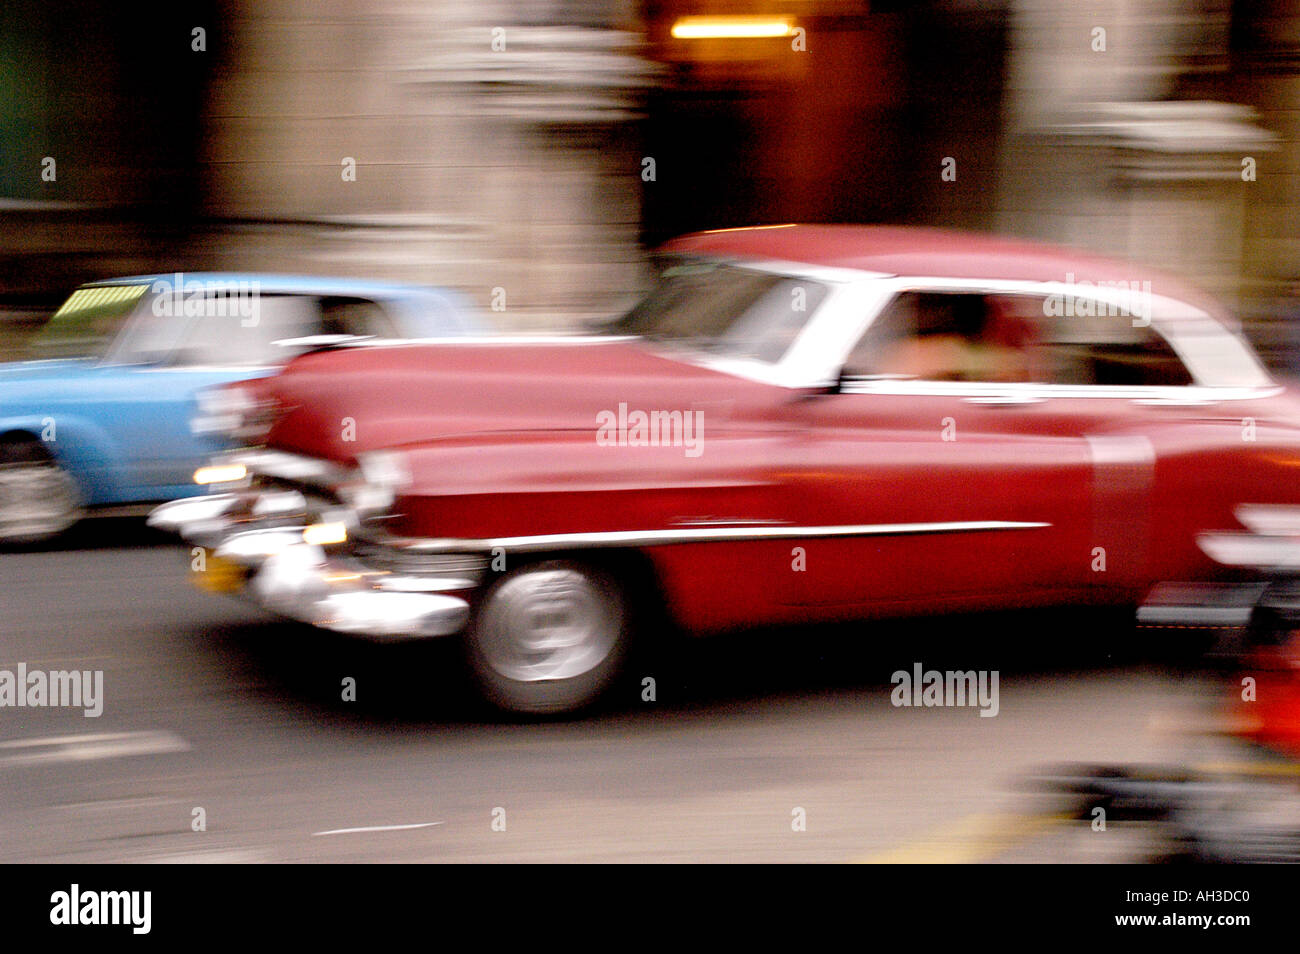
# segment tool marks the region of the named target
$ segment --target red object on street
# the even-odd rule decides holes
[[[1286,643],[1261,650],[1254,654],[1242,677],[1254,677],[1254,701],[1242,700],[1239,706],[1246,723],[1242,734],[1260,744],[1294,758],[1300,758],[1300,630],[1292,632]]]

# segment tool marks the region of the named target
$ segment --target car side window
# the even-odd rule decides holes
[[[1050,296],[956,292],[910,292],[898,294],[868,328],[845,362],[844,375],[851,378],[983,382],[1015,382],[1105,386],[1184,386],[1193,383],[1192,375],[1166,340],[1151,325],[1096,300],[1083,303],[1065,313]]]
[[[193,319],[173,359],[173,364],[224,366],[256,366],[280,363],[292,356],[291,350],[274,345],[275,341],[311,336],[320,333],[320,307],[315,297],[300,295],[262,295],[241,302],[238,307],[218,307],[231,303],[214,300],[204,314]]]
[[[845,377],[914,379],[932,381],[1007,382],[1038,381],[1044,379],[1033,344],[1033,324],[989,296],[974,293],[924,292],[904,292],[893,299],[865,332],[848,357],[844,370]]]
[[[369,299],[338,297],[327,297],[320,301],[321,321],[320,333],[326,335],[347,335],[392,338],[399,336],[393,321],[381,304]]]
[[[1151,326],[1149,321],[1100,301],[1076,302],[1066,315],[1052,298],[1009,296],[1003,299],[1005,308],[1024,315],[1038,324],[1038,336],[1052,383],[1072,385],[1119,386],[1186,386],[1193,383],[1193,378],[1182,360],[1165,339]]]

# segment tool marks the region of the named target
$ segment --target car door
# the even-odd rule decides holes
[[[193,489],[192,474],[215,449],[191,431],[190,422],[195,410],[195,395],[200,389],[271,373],[292,355],[292,350],[276,346],[276,341],[310,336],[320,332],[320,307],[315,295],[259,295],[256,311],[247,315],[219,306],[219,298],[206,303],[203,314],[167,319],[186,323],[165,357],[153,363],[130,366],[127,370],[136,399],[132,412],[120,416],[114,425],[137,487],[134,497],[142,499],[180,495]]]
[[[968,606],[1043,604],[1089,591],[1095,451],[1071,408],[1058,400],[1024,330],[998,318],[989,288],[897,283],[893,295],[847,354],[839,388],[803,401],[799,414],[806,438],[805,465],[791,477],[796,522],[827,534],[806,539],[804,567],[793,574],[792,598],[808,607],[834,608],[876,606],[911,612]]]

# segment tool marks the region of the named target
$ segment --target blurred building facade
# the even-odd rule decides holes
[[[372,275],[459,287],[514,327],[552,327],[617,308],[643,284],[647,248],[687,230],[800,220],[909,223],[993,230],[1075,244],[1178,270],[1251,310],[1300,278],[1293,256],[1300,233],[1300,0],[551,0],[260,0],[211,0],[179,11],[162,5],[124,27],[109,3],[14,0],[2,16],[3,108],[16,134],[0,147],[0,271],[8,291],[152,268],[228,268]],[[755,39],[676,39],[673,24],[703,14],[781,16],[798,26],[797,34]],[[46,155],[61,157],[57,183],[38,176]]]
[[[1300,10],[1215,0],[1067,4],[1051,0],[1017,0],[1012,13],[1007,119],[1002,132],[998,226],[1001,230],[1077,245],[1179,272],[1243,309],[1275,282],[1286,280],[1290,267],[1274,245],[1276,229],[1266,222],[1277,203],[1294,208],[1300,199],[1286,170],[1298,156],[1293,119],[1295,63],[1278,73],[1259,59],[1261,37],[1287,23],[1296,31]]]
[[[239,5],[232,16],[236,65],[211,105],[213,212],[231,223],[212,238],[211,257],[227,267],[368,274],[459,287],[515,324],[541,326],[610,309],[612,290],[635,289],[641,277],[637,123],[654,68],[640,57],[635,9],[624,3],[562,4],[268,0]]]
[[[0,8],[0,277],[0,319],[8,325],[40,322],[75,284],[91,278],[149,270],[187,249],[203,209],[206,180],[201,163],[207,98],[216,63],[227,60],[217,0],[198,0],[184,5],[139,1],[126,15],[120,5],[94,0],[7,0]],[[206,25],[205,54],[193,51],[195,25]]]

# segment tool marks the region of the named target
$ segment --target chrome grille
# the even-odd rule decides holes
[[[425,576],[477,576],[486,570],[489,562],[487,557],[474,554],[434,554],[411,551],[398,547],[358,541],[353,548],[353,554],[369,566],[394,573]]]

